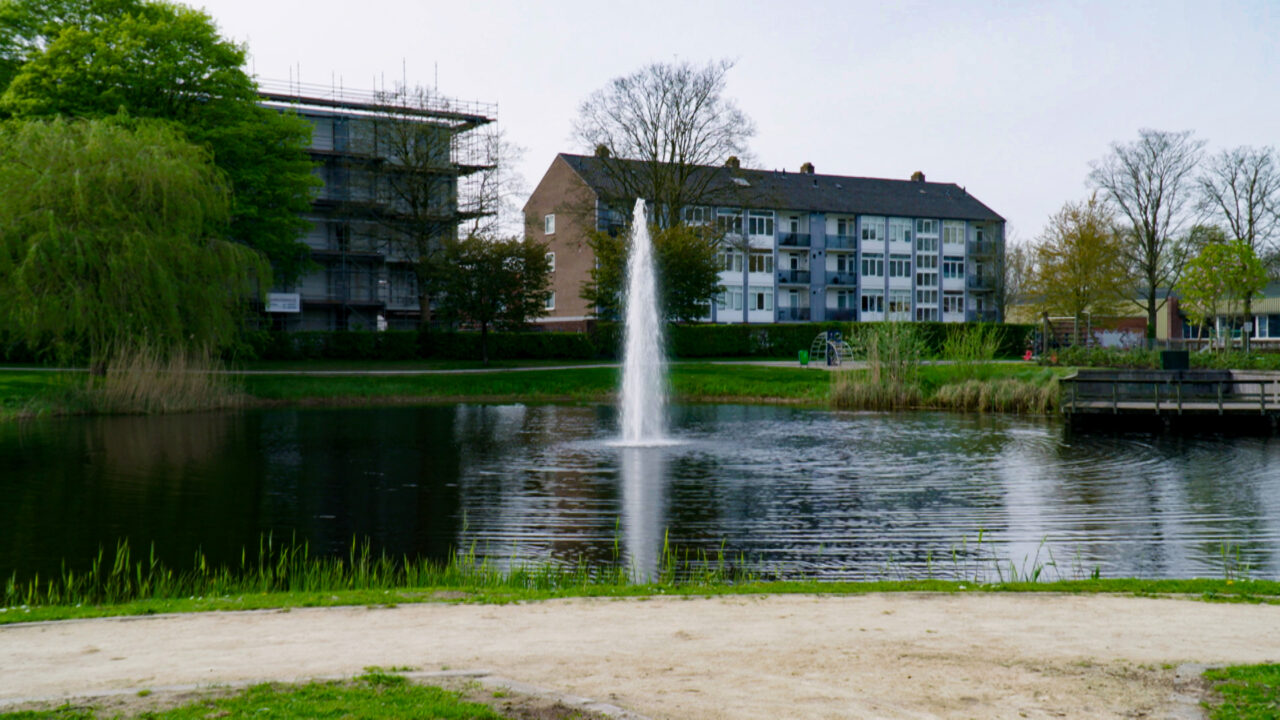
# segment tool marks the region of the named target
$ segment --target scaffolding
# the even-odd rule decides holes
[[[368,327],[373,314],[382,328],[385,315],[409,319],[421,312],[415,297],[411,307],[407,294],[412,291],[400,276],[417,261],[393,236],[392,226],[411,216],[416,226],[428,225],[430,236],[443,240],[458,234],[460,224],[498,212],[493,180],[498,168],[497,104],[448,98],[430,90],[398,86],[390,90],[359,91],[336,84],[326,85],[258,79],[260,105],[306,117],[315,127],[309,154],[318,162],[325,185],[313,201],[313,222],[327,226],[322,235],[331,235],[321,248],[312,243],[312,254],[328,276],[323,288],[314,282],[303,296],[304,303],[318,309],[330,306],[338,312],[328,321],[342,329],[356,316]],[[412,204],[398,193],[407,187],[418,187]],[[404,142],[412,131],[413,140],[397,146],[392,136]],[[370,242],[381,249],[368,253]],[[352,234],[368,235],[363,242]]]

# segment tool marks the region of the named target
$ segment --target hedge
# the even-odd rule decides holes
[[[403,360],[416,359],[475,360],[481,358],[479,332],[406,331],[383,332],[353,331],[247,332],[228,353],[230,359],[243,360]],[[681,359],[721,357],[730,358],[795,358],[799,350],[808,350],[818,333],[836,330],[852,341],[875,323],[831,322],[757,325],[722,325],[706,324],[669,326],[667,331],[669,356]],[[493,359],[528,360],[621,358],[623,330],[619,323],[597,323],[588,333],[548,332],[489,333],[489,356]],[[1036,330],[1036,325],[989,324],[913,323],[923,335],[928,355],[939,355],[947,334],[961,328],[994,327],[1001,337],[999,357],[1018,357],[1024,352],[1027,337]],[[0,358],[12,361],[32,361],[37,358],[22,343],[0,336]]]

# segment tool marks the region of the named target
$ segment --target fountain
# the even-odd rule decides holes
[[[644,199],[638,199],[635,205],[631,229],[631,244],[627,265],[627,288],[625,300],[625,341],[620,413],[621,419],[621,446],[650,446],[666,444],[666,381],[663,330],[660,318],[651,239],[648,229],[646,207]]]

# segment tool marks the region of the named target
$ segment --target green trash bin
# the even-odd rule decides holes
[[[799,350],[798,355],[799,362],[801,366],[807,366],[809,362],[809,354],[807,350]]]

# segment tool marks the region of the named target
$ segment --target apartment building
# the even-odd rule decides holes
[[[922,173],[900,180],[817,174],[809,162],[797,172],[744,169],[733,159],[723,167],[702,167],[709,203],[683,210],[687,223],[714,223],[723,233],[720,280],[723,290],[711,305],[706,321],[723,323],[760,323],[847,320],[870,321],[999,321],[996,280],[1004,249],[1004,219],[957,184],[928,182]],[[524,207],[529,236],[547,242],[554,255],[553,291],[543,323],[555,327],[581,326],[594,312],[578,295],[596,261],[585,239],[589,228],[618,233],[626,225],[634,198],[618,197],[616,175],[630,163],[605,157],[558,154]]]
[[[272,288],[265,308],[276,330],[374,330],[417,327],[422,318],[415,263],[423,246],[435,246],[456,235],[459,223],[494,209],[481,207],[482,199],[468,192],[468,181],[493,167],[485,157],[486,147],[476,130],[495,121],[496,106],[462,102],[425,93],[363,92],[291,83],[286,87],[264,83],[259,94],[261,104],[279,111],[297,113],[314,126],[309,152],[323,185],[313,199],[309,215],[310,229],[303,238],[316,268],[291,285]]]

